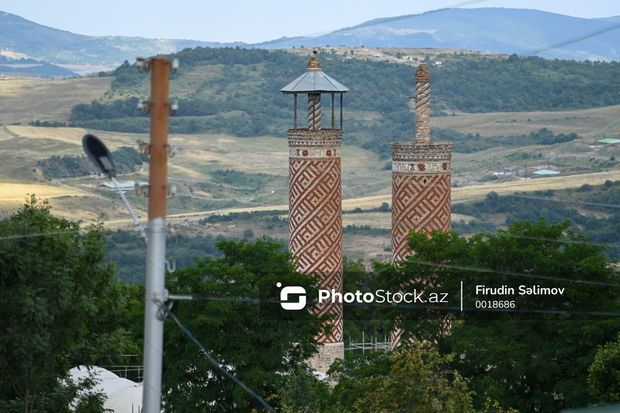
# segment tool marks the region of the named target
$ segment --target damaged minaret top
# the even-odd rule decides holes
[[[415,76],[416,82],[416,97],[415,104],[416,108],[415,123],[415,143],[431,143],[430,128],[430,70],[426,64],[421,64],[417,67]]]

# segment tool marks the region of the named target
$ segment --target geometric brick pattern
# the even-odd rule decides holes
[[[421,63],[416,70],[416,126],[414,142],[392,144],[393,171],[392,176],[392,261],[401,261],[413,253],[408,246],[408,236],[411,231],[429,233],[433,231],[446,232],[450,230],[451,220],[451,178],[450,167],[452,144],[432,143],[430,125],[430,71],[427,65]],[[391,349],[398,348],[404,330],[397,328],[391,332]],[[427,285],[432,280],[415,280]],[[449,318],[441,323],[449,325]]]
[[[298,272],[320,277],[320,288],[333,289],[342,293],[343,260],[342,219],[341,184],[341,163],[339,157],[323,158],[309,158],[289,157],[289,249],[296,259]],[[313,308],[316,315],[329,315],[330,334],[323,334],[318,337],[319,343],[339,343],[343,341],[343,306],[331,304]],[[323,130],[318,135],[329,131]]]
[[[393,261],[404,260],[411,252],[408,247],[407,242],[410,231],[423,232],[439,231],[446,232],[450,230],[451,218],[451,193],[450,189],[451,181],[450,174],[434,174],[422,175],[393,172],[392,183],[392,244],[393,252],[392,257]]]

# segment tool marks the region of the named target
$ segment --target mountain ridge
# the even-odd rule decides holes
[[[372,19],[354,26],[343,28],[319,35],[286,37],[253,44],[241,42],[223,43],[189,39],[156,39],[137,36],[91,36],[78,34],[36,23],[14,14],[0,11],[0,50],[56,65],[84,74],[94,66],[112,68],[135,57],[178,52],[186,48],[203,47],[232,47],[276,49],[331,46],[389,48],[449,48],[524,55],[537,54],[541,57],[580,60],[620,60],[620,16],[614,16],[588,19],[531,9],[491,8],[472,9],[452,8],[435,10],[422,13]],[[579,40],[568,44],[562,43],[574,39]]]
[[[291,39],[262,43],[263,47],[271,48],[298,47],[302,45],[306,47],[321,46],[410,47],[422,48],[427,47],[465,49],[503,53],[530,54],[566,40],[581,36],[585,37],[594,33],[602,32],[591,38],[542,52],[541,57],[582,60],[620,60],[620,45],[614,32],[617,28],[609,29],[610,25],[620,24],[620,16],[589,19],[530,9],[497,8],[457,9],[452,8],[436,10],[423,13],[374,19],[346,28],[339,29],[325,35],[304,38],[300,40]],[[567,27],[571,27],[571,36],[566,35]]]

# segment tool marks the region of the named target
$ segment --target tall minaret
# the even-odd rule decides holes
[[[392,261],[404,260],[411,252],[407,245],[409,231],[415,230],[429,233],[433,231],[449,231],[451,223],[451,160],[452,144],[432,142],[430,132],[430,71],[427,65],[421,64],[416,69],[416,94],[415,137],[413,142],[392,144]]]
[[[450,231],[451,219],[451,161],[452,143],[432,143],[430,131],[430,71],[427,65],[421,63],[416,69],[415,124],[415,137],[413,142],[405,143],[396,143],[392,145],[392,261],[400,261],[413,253],[408,246],[408,236],[411,231],[424,232],[440,231],[445,232]],[[391,333],[392,348],[396,348],[400,341],[403,330],[397,329]]]
[[[296,257],[299,272],[320,277],[320,288],[342,292],[343,282],[343,249],[341,175],[342,101],[347,88],[323,72],[315,50],[308,63],[307,71],[280,91],[294,96],[294,127],[288,131],[289,159],[289,250]],[[343,329],[343,306],[330,304],[314,310],[317,315],[329,315],[327,329],[332,331],[325,332],[318,337],[321,346],[318,356],[311,360],[311,365],[317,370],[326,372],[333,361],[344,356]],[[307,95],[307,127],[297,128],[297,94]],[[323,128],[321,112],[322,93],[331,97],[331,128]],[[339,123],[335,124],[335,95],[339,96]]]

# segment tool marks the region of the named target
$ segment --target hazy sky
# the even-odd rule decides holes
[[[479,1],[439,0],[263,0],[234,0],[218,1],[196,0],[52,0],[0,0],[0,10],[12,13],[45,25],[81,34],[100,35],[124,35],[163,38],[181,38],[211,41],[234,41],[257,42],[285,36],[316,34],[354,25],[375,18],[419,13],[433,9],[448,7],[505,7],[538,9],[582,17],[604,17],[620,15],[620,0],[495,0]]]

